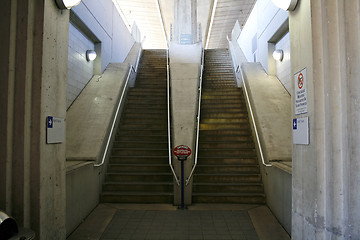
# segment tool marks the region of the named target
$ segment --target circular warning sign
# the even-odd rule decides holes
[[[179,159],[177,160],[186,160],[188,156],[190,156],[192,151],[191,150],[188,146],[184,145],[178,145],[180,146],[176,146],[173,150],[174,155]]]
[[[304,78],[302,73],[301,72],[298,76],[298,85],[299,89],[303,89],[302,88],[304,84]]]

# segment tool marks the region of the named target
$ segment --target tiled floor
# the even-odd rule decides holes
[[[191,239],[242,239],[257,240],[258,238],[247,211],[187,211],[145,210],[118,210],[115,214],[111,222],[107,227],[101,238],[103,240],[126,239],[176,239],[180,240]]]
[[[165,205],[118,204],[100,204],[79,228],[75,232],[71,234],[68,240],[82,240],[89,239],[93,240],[97,239],[102,240],[139,239],[177,239],[181,240],[190,239],[202,240],[209,239],[234,239],[238,240],[245,239],[251,240],[260,239],[278,239],[282,240],[291,239],[288,235],[272,215],[266,206],[252,205],[209,205],[205,204],[193,206],[190,206],[188,210],[178,210],[175,206]]]

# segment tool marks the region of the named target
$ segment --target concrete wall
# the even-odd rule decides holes
[[[90,80],[94,74],[94,61],[87,61],[86,56],[86,50],[95,50],[95,44],[75,27],[71,22],[69,25],[69,37],[68,60],[68,74],[67,97],[67,109],[69,107]]]
[[[291,71],[290,50],[290,35],[288,31],[275,45],[275,49],[280,49],[282,50],[284,55],[282,61],[276,61],[276,75],[279,79],[280,81],[288,92],[290,95],[292,91],[292,78]]]
[[[29,228],[35,231],[38,239],[65,239],[66,235],[65,222],[66,222],[65,213],[66,209],[65,200],[65,143],[51,144],[46,144],[46,116],[54,116],[66,119],[66,98],[68,27],[69,11],[58,10],[54,0],[35,1],[21,1],[13,0],[2,2],[1,28],[3,32],[0,46],[2,53],[0,60],[0,73],[3,78],[0,82],[1,101],[0,106],[0,149],[0,208],[15,218],[19,226]]]
[[[107,157],[103,166],[99,167],[93,165],[101,162],[113,119],[124,85],[129,69],[129,65],[135,65],[138,54],[141,49],[141,44],[135,43],[124,63],[119,63],[109,64],[107,68],[103,74],[94,76],[67,113],[67,122],[66,137],[67,139],[66,148],[66,232],[68,236],[89,214],[98,204],[103,179],[107,164]]]
[[[286,23],[288,18],[288,13],[285,11],[276,7],[271,0],[258,0],[255,5],[251,14],[250,15],[248,20],[244,26],[240,35],[237,41],[247,60],[250,62],[256,61],[261,63],[267,73],[272,75],[276,75],[275,61],[273,61],[271,55],[274,49],[271,43],[277,42],[281,37],[285,33],[283,27]],[[256,56],[253,55],[254,51]]]
[[[188,146],[192,149],[192,153],[185,163],[185,177],[186,179],[189,175],[194,162],[194,144],[195,138],[196,120],[198,104],[199,72],[201,64],[201,44],[187,45],[182,45],[171,43],[169,51],[170,51],[170,63],[171,85],[171,100],[172,118],[172,139],[173,147],[180,145],[184,145]],[[192,194],[192,184],[188,184],[185,189],[185,204],[191,204]],[[175,184],[174,199],[174,205],[180,205],[181,199],[180,187]],[[177,175],[181,176],[181,166],[179,161],[173,155],[173,162]]]
[[[71,10],[74,12],[96,37],[101,43],[101,73],[105,70],[106,66],[111,62],[123,62],[128,54],[135,41],[122,19],[116,8],[111,0],[83,0],[80,4]]]
[[[288,233],[291,234],[291,188],[292,184],[291,165],[292,148],[291,141],[291,113],[290,96],[276,77],[267,75],[259,63],[243,63],[242,66],[244,81],[249,98],[250,99],[246,99],[249,115],[250,113],[249,102],[251,105],[259,138],[262,152],[261,154],[257,144],[258,155],[266,196],[266,202],[273,213]],[[257,143],[256,135],[252,121],[251,122],[255,144]],[[273,165],[269,167],[262,164],[261,155],[264,156],[264,163]]]
[[[360,121],[360,111],[358,104],[360,97],[359,67],[360,61],[360,36],[359,1],[319,1],[301,0],[294,12],[290,13],[290,29],[292,66],[291,73],[295,74],[302,69],[307,68],[308,113],[300,115],[293,115],[293,117],[309,117],[309,127],[310,145],[293,145],[293,184],[292,239],[360,239],[360,233],[359,224],[360,220],[360,193],[358,189],[360,178],[360,151],[359,147],[360,141],[359,125]]]
[[[90,80],[94,74],[101,74],[110,62],[123,62],[128,54],[136,39],[140,38],[140,33],[136,27],[132,33],[130,33],[119,14],[115,6],[111,0],[105,0],[101,1],[95,0],[83,0],[80,4],[72,9],[72,14],[70,18],[69,39],[68,77],[67,100],[67,107],[69,107]],[[86,59],[86,51],[91,49],[97,51],[97,60],[89,62]],[[136,35],[133,38],[132,34]]]

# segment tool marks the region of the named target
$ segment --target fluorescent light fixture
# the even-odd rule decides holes
[[[81,0],[55,0],[57,5],[60,9],[69,9],[79,4],[80,4]]]
[[[278,61],[282,61],[284,56],[283,50],[279,49],[278,49],[274,51],[272,55],[275,60]]]
[[[92,61],[96,59],[97,55],[95,51],[93,50],[87,50],[86,53],[86,57],[87,61]]]
[[[298,0],[272,0],[273,3],[278,7],[286,11],[291,11],[295,10],[296,6],[298,2]]]

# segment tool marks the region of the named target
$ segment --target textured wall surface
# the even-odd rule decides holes
[[[67,97],[67,108],[69,107],[86,85],[93,76],[94,66],[94,61],[86,61],[86,50],[94,50],[94,43],[78,30],[75,26],[70,23],[69,28],[69,37],[68,60],[68,74]]]
[[[279,79],[287,91],[291,94],[292,82],[291,68],[290,53],[290,34],[288,33],[282,37],[275,45],[275,49],[279,49],[283,50],[284,56],[282,61],[276,61],[276,75]]]

